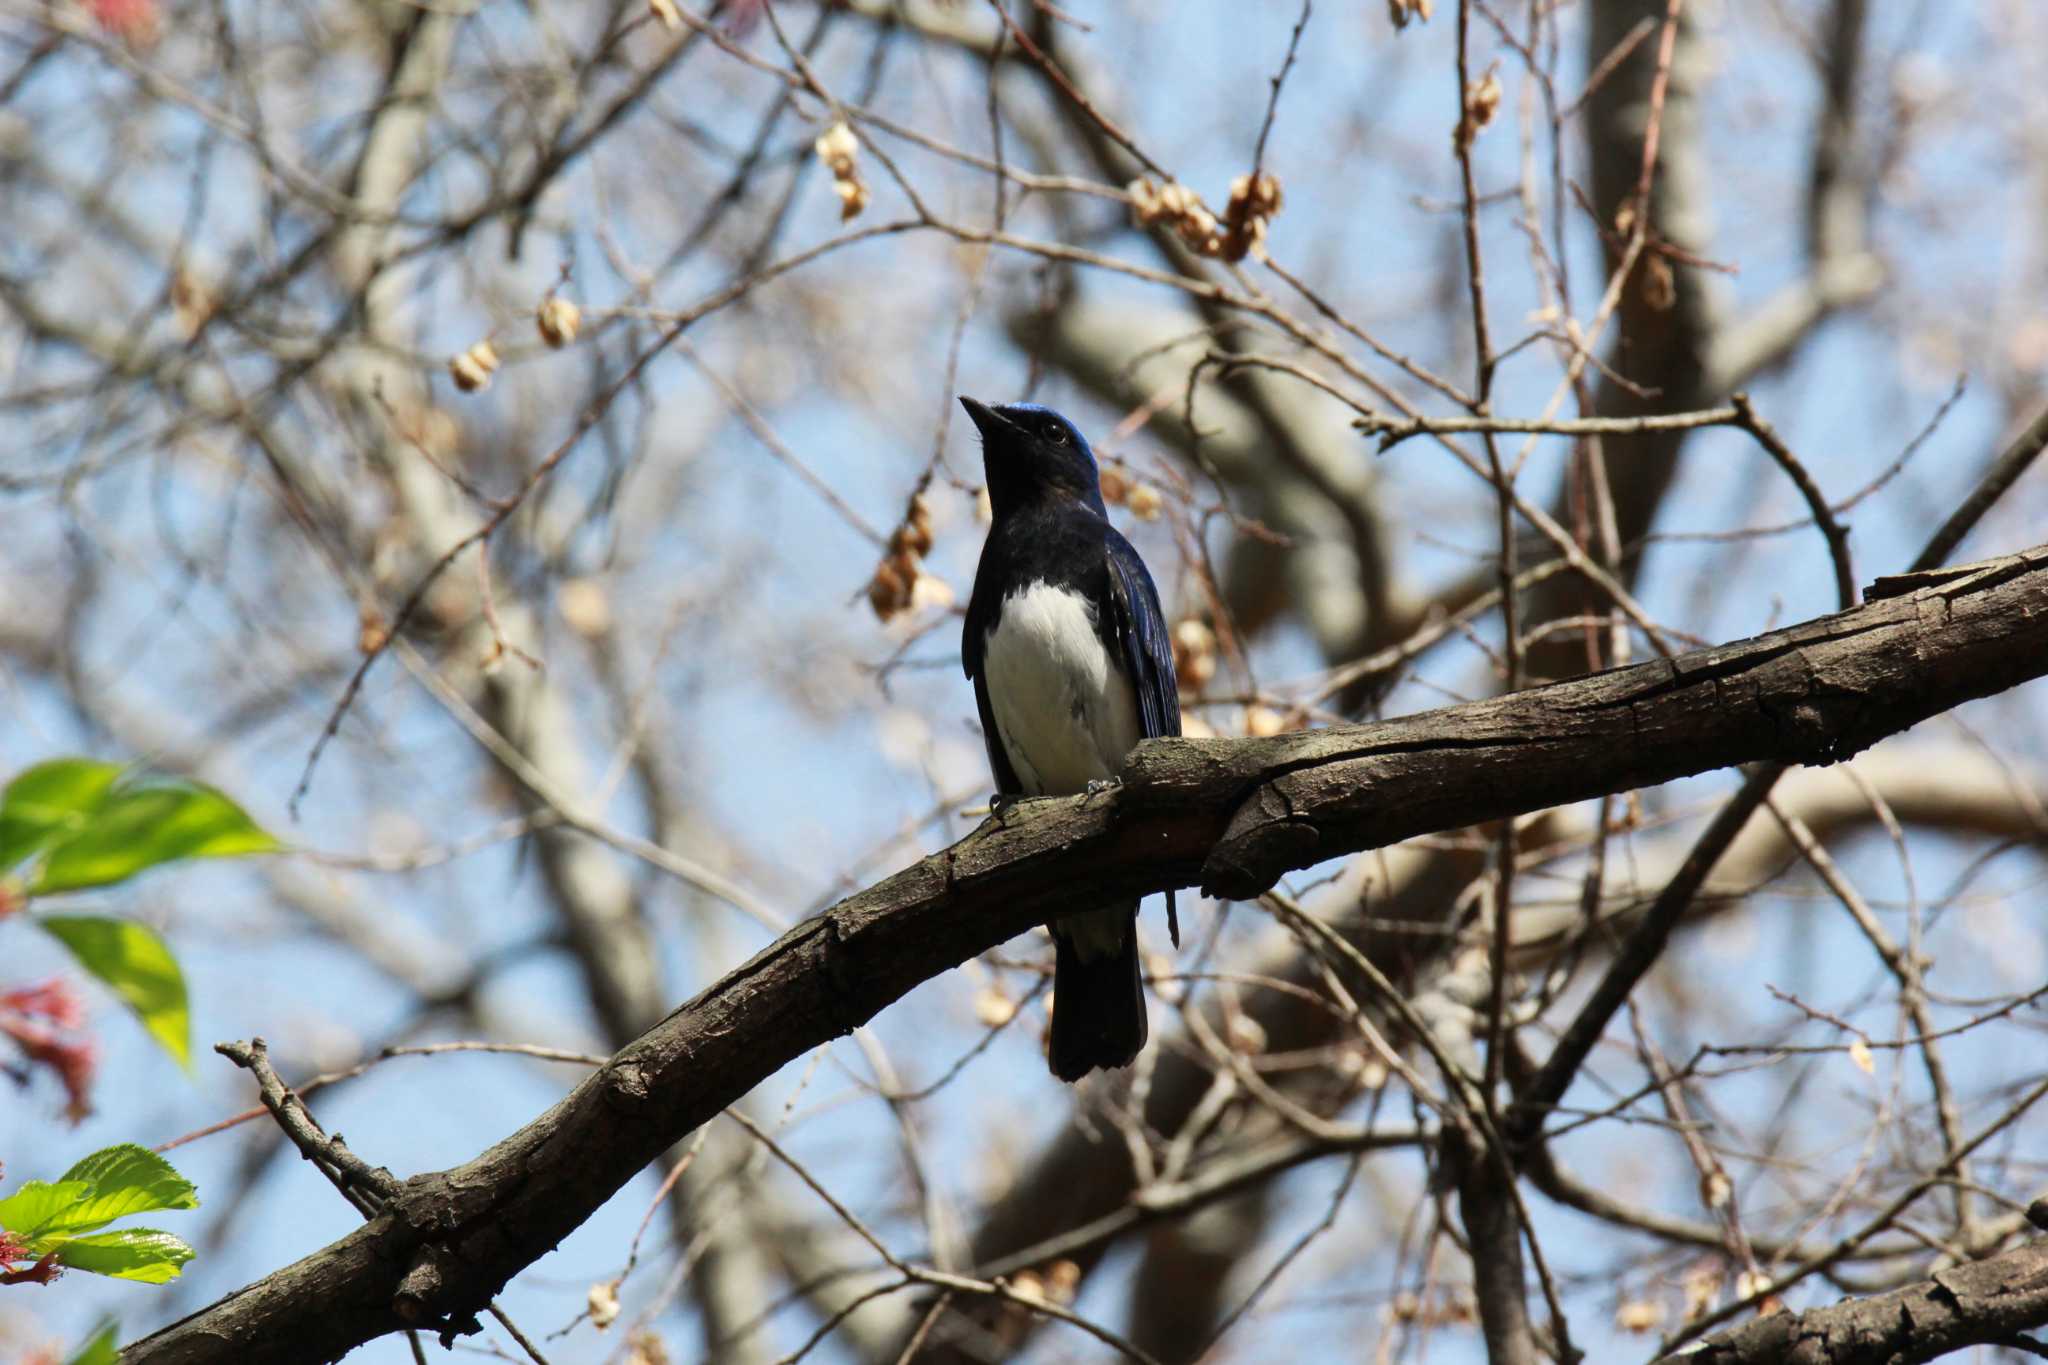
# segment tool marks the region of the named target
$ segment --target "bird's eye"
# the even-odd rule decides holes
[[[1061,425],[1057,423],[1049,423],[1043,432],[1046,440],[1057,445],[1064,445],[1068,443],[1069,438],[1067,430]]]

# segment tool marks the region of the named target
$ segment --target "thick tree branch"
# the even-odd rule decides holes
[[[1761,760],[1832,762],[1935,714],[2048,672],[2048,546],[1945,574],[1913,591],[1747,641],[1391,722],[1254,740],[1147,742],[1131,757],[1120,792],[1024,803],[955,844],[802,924],[630,1044],[547,1113],[463,1167],[409,1179],[384,1215],[310,1256],[127,1349],[126,1362],[327,1360],[388,1331],[480,1311],[511,1276],[544,1254],[669,1145],[734,1102],[791,1059],[853,1029],[923,980],[1073,907],[1078,885],[1094,900],[1200,882],[1216,895],[1250,896],[1287,871],[1350,852],[1734,764]]]
[[[2020,1332],[2048,1324],[2048,1240],[2037,1240],[1990,1259],[1944,1269],[1930,1279],[1887,1294],[1848,1300],[1823,1308],[1758,1318],[1709,1338],[1673,1358],[1708,1365],[1914,1365],[1972,1346],[2010,1343]]]

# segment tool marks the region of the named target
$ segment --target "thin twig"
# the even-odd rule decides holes
[[[1313,0],[1303,0],[1301,12],[1292,32],[1282,67],[1270,80],[1271,92],[1255,147],[1252,174],[1255,180],[1262,169],[1268,137],[1274,124],[1279,99],[1287,77],[1295,63],[1300,42],[1311,15]]]
[[[547,1359],[507,1315],[495,1299],[488,1305],[488,1310],[536,1365],[548,1365]]]
[[[1352,424],[1361,432],[1378,435],[1380,453],[1415,436],[1476,432],[1490,432],[1576,436],[1638,433],[1736,424],[1738,414],[1732,406],[1691,412],[1622,417],[1599,417],[1575,419],[1522,419],[1489,415],[1469,417],[1438,417],[1398,420],[1381,416],[1360,419]]]
[[[353,1204],[362,1190],[383,1201],[398,1195],[403,1184],[385,1168],[373,1167],[323,1131],[298,1096],[285,1086],[269,1061],[266,1041],[259,1036],[247,1042],[226,1042],[215,1045],[215,1051],[252,1073],[258,1083],[265,1106],[305,1159],[314,1163]]]
[[[1857,588],[1851,564],[1846,531],[1835,520],[1828,503],[1812,477],[1771,425],[1758,415],[1746,393],[1736,392],[1730,396],[1737,425],[1750,434],[1790,478],[1806,502],[1815,524],[1825,539],[1835,575],[1839,608],[1845,611],[1857,603]]]

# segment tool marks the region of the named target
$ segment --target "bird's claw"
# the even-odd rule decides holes
[[[1087,782],[1084,790],[1087,797],[1092,799],[1121,787],[1121,779],[1116,777],[1102,779],[1093,779]]]

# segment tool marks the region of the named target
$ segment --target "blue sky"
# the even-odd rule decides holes
[[[902,641],[859,601],[875,548],[759,446],[689,360],[662,357],[545,490],[547,513],[573,526],[564,573],[600,581],[631,632],[623,657],[633,686],[651,681],[647,740],[728,871],[793,918],[866,858],[864,883],[970,827],[928,812],[986,783],[952,622],[929,624],[884,693],[872,672]],[[356,857],[477,837],[510,809],[473,745],[394,658],[379,663],[294,821],[285,806],[341,678],[301,666],[350,659],[357,607],[337,577],[286,536],[251,452],[223,436],[167,438],[162,403],[134,393],[101,411],[0,406],[1,472],[120,456],[70,491],[0,491],[0,598],[57,629],[67,589],[98,576],[75,638],[100,717],[81,717],[61,679],[0,665],[0,773],[67,752],[189,761],[300,847]],[[1752,395],[1835,498],[1891,463],[1966,375],[1969,384],[1911,465],[1849,516],[1860,579],[1901,568],[2005,433],[2031,378],[2015,340],[2040,310],[2027,119],[2018,18],[1984,7],[1874,6],[1872,102],[1934,94],[1876,206],[1873,241],[1896,275],[1873,308],[1826,323]],[[1395,37],[1380,5],[1319,7],[1281,105],[1268,161],[1288,191],[1271,248],[1382,340],[1462,378],[1470,369],[1463,296],[1439,285],[1455,229],[1453,13]],[[552,193],[518,263],[495,227],[406,274],[405,327],[435,396],[492,455],[484,477],[500,490],[571,429],[592,355],[619,364],[630,338],[616,326],[565,355],[519,354],[487,394],[456,396],[437,363],[495,325],[510,335],[568,260],[574,296],[593,313],[632,301],[604,249],[657,264],[721,170],[683,132],[743,143],[772,87],[707,49],[670,74],[627,148],[603,145]],[[73,1130],[55,1125],[47,1086],[0,1108],[8,1189],[113,1141],[165,1142],[250,1104],[247,1084],[205,1046],[262,1033],[294,1077],[348,1062],[407,1027],[413,1000],[384,973],[291,913],[258,868],[169,871],[91,902],[162,925],[189,973],[201,1064],[184,1078],[102,999],[100,1112]],[[930,233],[849,248],[690,330],[695,354],[751,393],[776,430],[871,526],[893,525],[945,419],[946,470],[971,486],[978,456],[941,380],[972,260]],[[1214,203],[1246,163],[1295,7],[1074,5],[1120,122]],[[380,874],[301,861],[290,872],[395,944],[438,943],[434,965],[518,950],[483,998],[498,1036],[583,1048],[598,1042],[528,851],[504,843],[426,870]],[[1814,79],[1775,11],[1726,3],[1705,12],[1715,58],[1705,139],[1723,284],[1738,315],[1795,276]],[[184,1282],[154,1290],[72,1276],[53,1291],[10,1290],[2,1323],[73,1339],[104,1311],[136,1331],[198,1306],[345,1233],[356,1217],[302,1162],[273,1158],[238,1207],[248,1130],[177,1151],[207,1206],[167,1224],[202,1247]],[[115,156],[104,104],[133,97],[133,78],[75,48],[20,96],[51,153],[164,235],[191,213],[200,256],[223,273],[289,254],[303,223],[268,219],[247,153],[216,145],[201,213],[190,207],[204,124],[173,106],[148,122],[150,146]],[[1779,1036],[1789,1018],[1764,984],[1851,1010],[1875,1033],[1895,1026],[1838,910],[1796,879],[1677,947],[1645,1015],[1674,1056],[1702,1041]],[[458,1164],[545,1108],[575,1073],[517,1058],[396,1059],[318,1101],[322,1121],[400,1175]],[[1829,611],[1834,589],[1811,530],[1741,542],[1660,541],[1639,592],[1652,614],[1714,641]],[[892,1124],[853,1045],[790,1065],[755,1097],[755,1113],[788,1116],[791,1147],[877,1224],[914,1247]],[[924,1115],[936,1172],[963,1207],[1072,1117],[1022,1028],[996,1041]],[[1359,1224],[1414,1202],[1420,1164],[1389,1155],[1248,1328],[1263,1349],[1373,1331],[1392,1244]],[[1384,512],[1404,582],[1444,583],[1491,550],[1491,492],[1418,441],[1378,460]],[[2003,854],[1935,931],[1944,992],[1967,1001],[2041,981],[2030,856]],[[1709,534],[1797,520],[1798,497],[1742,434],[1696,436],[1658,531]],[[1640,1248],[1539,1201],[1539,1232],[1573,1289],[1574,1329],[1597,1360],[1646,1357],[1649,1344],[1611,1334],[1612,1298],[1652,1282]],[[505,1307],[531,1331],[565,1326],[590,1282],[615,1273],[654,1188],[644,1177],[506,1291]],[[0,269],[49,268],[76,310],[160,335],[159,276],[98,277],[66,245],[50,201],[29,199]],[[759,927],[637,867],[678,1001],[766,941]],[[1844,1172],[1870,1109],[1921,1084],[1888,1053],[1868,1079],[1838,1056],[1815,1065],[1789,1149]],[[967,61],[906,48],[875,107],[975,149],[985,145],[984,86]],[[873,1026],[906,1074],[931,1079],[975,1039],[973,972],[925,984]],[[958,392],[1011,398],[1029,375],[1002,318],[1033,292],[1035,261],[998,253],[959,354]],[[372,71],[353,55],[273,86],[273,114],[305,123],[300,162],[336,175]],[[1566,1141],[1580,1171],[1692,1215],[1683,1149],[1617,1126]],[[586,651],[548,591],[532,590],[550,684],[565,689],[594,766],[616,747]],[[307,390],[280,419],[339,496],[377,500],[337,411]],[[1506,209],[1485,219],[1496,332],[1518,337],[1537,298]],[[1478,648],[1453,642],[1384,703],[1396,715],[1491,688]],[[965,598],[980,537],[968,493],[940,479],[931,570]],[[2043,761],[2039,685],[1960,713],[2017,764]],[[724,284],[745,241],[738,232],[658,281],[653,306],[681,309]],[[1316,1165],[1284,1180],[1268,1257],[1320,1217],[1340,1170]],[[2037,472],[1964,548],[1985,555],[2036,540],[2045,496]],[[1730,1133],[1763,1132],[1786,1091],[1778,1073],[1714,1083]],[[236,89],[183,18],[149,59],[226,102]],[[1931,903],[1984,850],[1978,842],[1926,835],[1912,849],[1916,892]],[[1873,902],[1897,915],[1912,897],[1881,838],[1840,854]],[[1955,1054],[1960,1085],[1980,1095],[2008,1074],[2025,1019]],[[1535,347],[1501,371],[1498,411],[1535,412],[1556,380],[1550,353]],[[986,185],[892,146],[950,213],[986,216]],[[785,256],[838,230],[829,184],[813,175],[792,204]],[[1507,106],[1477,148],[1483,186],[1511,186],[1518,155],[1512,57]],[[1289,626],[1257,643],[1260,679],[1303,678],[1321,665],[1306,631]],[[407,204],[437,213],[478,193],[477,168],[454,150]],[[1129,526],[1173,604],[1193,601],[1177,543],[1158,524]],[[1074,214],[1093,248],[1152,263],[1114,205],[1092,200]],[[19,923],[0,926],[13,982],[64,970],[57,947]],[[1104,434],[1124,415],[1053,375],[1036,394]],[[1134,311],[1174,304],[1157,287],[1090,272],[1090,301]],[[535,41],[525,14],[487,5],[473,31],[509,55]],[[816,58],[852,90],[870,35],[848,23]],[[1653,793],[1652,811],[1697,813],[1730,784],[1724,773]],[[15,392],[79,369],[61,354],[16,350]],[[1599,284],[1595,243],[1581,225],[1570,244],[1582,316]],[[601,1361],[616,1344],[581,1327],[548,1347],[553,1361]],[[1118,1320],[1121,1262],[1090,1280],[1079,1307]],[[1171,455],[1144,432],[1096,445],[1146,471]],[[481,57],[444,106],[451,120],[492,100]],[[1522,479],[1547,500],[1566,452],[1542,441]],[[1449,1328],[1430,1342],[1431,1360],[1479,1360],[1476,1334]],[[649,815],[628,781],[605,814],[640,832]],[[1052,1331],[1033,1358],[1091,1358],[1092,1345]],[[680,1360],[696,1345],[685,1308],[659,1320]],[[1031,200],[1015,230],[1050,238],[1066,226]],[[668,1259],[628,1284],[628,1314],[650,1301]],[[876,222],[904,206],[873,164]],[[514,562],[498,566],[501,595],[534,589]],[[251,37],[270,32],[258,6],[231,6]],[[189,541],[210,569],[187,574],[170,550]],[[410,1359],[389,1339],[351,1359]],[[324,321],[312,288],[286,312]],[[815,130],[793,122],[779,143],[801,150]],[[1954,738],[1942,721],[1899,744]],[[1264,927],[1236,912],[1233,945]]]

